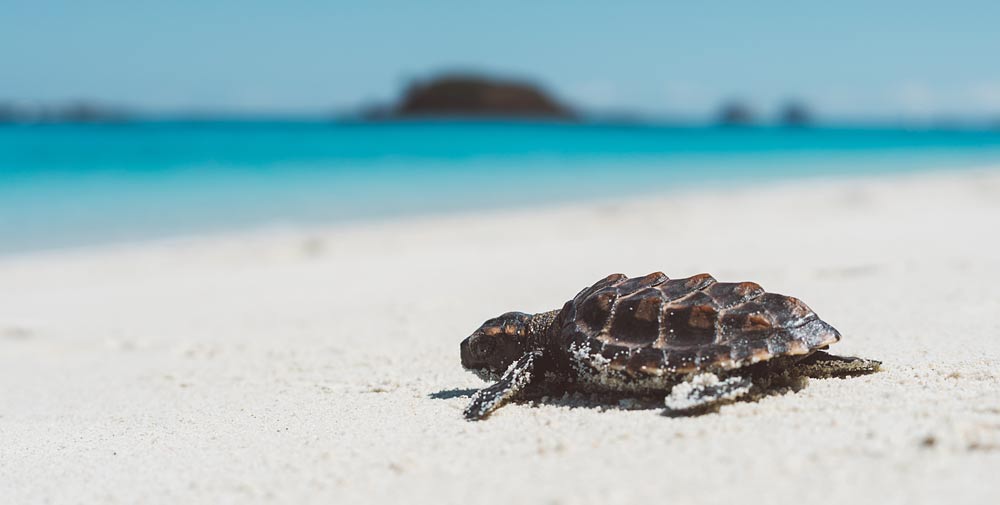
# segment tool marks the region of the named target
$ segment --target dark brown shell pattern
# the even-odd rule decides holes
[[[796,298],[765,292],[756,282],[722,283],[707,274],[672,280],[659,271],[639,278],[629,278],[621,274],[614,274],[581,291],[562,311],[561,339],[566,348],[583,349],[612,371],[638,378],[703,371],[730,370],[781,356],[805,355],[838,341],[841,337],[835,329],[818,318],[810,308]]]

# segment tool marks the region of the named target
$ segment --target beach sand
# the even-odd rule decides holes
[[[840,180],[810,180],[549,208],[421,218],[319,229],[290,229],[0,257],[0,495],[2,503],[688,503],[997,503],[1000,491],[1000,170],[979,170]],[[860,378],[815,380],[803,391],[725,406],[718,413],[692,418],[664,418],[659,411],[600,408],[578,398],[506,406],[485,422],[466,422],[460,415],[470,392],[484,383],[460,367],[457,344],[484,320],[507,310],[540,311],[557,308],[580,289],[613,271],[638,276],[658,269],[675,278],[707,271],[722,281],[754,280],[771,291],[800,297],[845,336],[832,352],[881,359],[884,371]]]

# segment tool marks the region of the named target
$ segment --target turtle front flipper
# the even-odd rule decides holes
[[[473,395],[471,402],[464,412],[466,419],[471,420],[479,420],[484,418],[502,405],[515,398],[528,386],[535,377],[535,369],[541,360],[542,351],[532,351],[524,355],[507,370],[498,382],[480,390]]]
[[[880,361],[854,357],[845,357],[833,355],[822,351],[817,351],[792,365],[793,372],[812,378],[850,377],[878,372],[881,366]]]
[[[692,376],[689,380],[676,384],[665,399],[666,414],[679,416],[697,414],[708,411],[713,407],[725,402],[731,401],[748,393],[752,386],[752,380],[747,377],[735,376],[722,379],[712,373],[703,373]]]

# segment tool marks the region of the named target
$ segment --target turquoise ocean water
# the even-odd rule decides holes
[[[751,184],[778,179],[1000,166],[1000,132],[850,128],[734,128],[463,122],[344,124],[311,122],[147,122],[110,125],[0,125],[0,253],[6,253],[193,234],[274,224],[309,224],[390,218],[423,213],[456,212],[686,190],[696,186]]]

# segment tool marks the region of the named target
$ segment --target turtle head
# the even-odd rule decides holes
[[[532,316],[522,312],[509,312],[485,322],[471,335],[462,341],[460,348],[462,366],[478,375],[485,380],[496,380],[505,372],[510,365],[529,351],[529,326]]]

